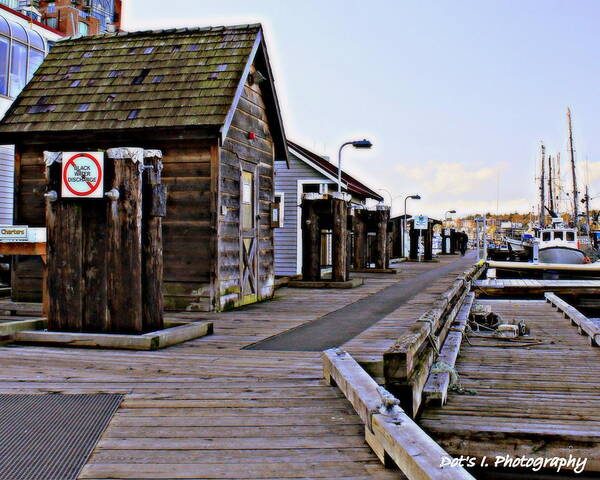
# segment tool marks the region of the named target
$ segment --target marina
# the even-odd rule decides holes
[[[569,17],[573,44],[588,45],[600,10],[592,5],[519,7],[500,4],[399,4],[386,0],[375,5],[257,2],[175,2],[111,0],[0,0],[0,480],[259,480],[274,479],[387,480],[555,480],[600,478],[600,212],[596,207],[600,165],[595,159],[595,65],[546,32]],[[557,81],[547,72],[548,57],[553,65],[572,65],[574,70]]]

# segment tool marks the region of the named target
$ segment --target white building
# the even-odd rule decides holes
[[[2,118],[16,97],[26,85],[42,62],[49,49],[51,43],[63,37],[61,33],[7,6],[14,4],[13,0],[0,0],[0,118]],[[0,224],[12,224],[13,218],[14,149],[12,146],[0,146]]]

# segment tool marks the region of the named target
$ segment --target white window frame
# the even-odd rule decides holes
[[[324,178],[319,179],[315,178],[310,179],[301,179],[297,180],[297,223],[296,227],[297,231],[296,250],[297,248],[296,263],[296,274],[302,274],[302,262],[303,258],[302,253],[302,230],[301,226],[302,212],[301,205],[302,201],[303,185],[316,184],[320,185],[319,189],[319,193],[324,194],[328,193],[327,189],[329,184],[333,184],[337,182]]]
[[[274,194],[274,199],[275,201],[278,196],[280,197],[279,208],[279,228],[283,228],[285,225],[285,192],[281,192],[275,191]]]

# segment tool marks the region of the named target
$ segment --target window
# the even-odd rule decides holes
[[[6,38],[0,35],[0,59],[6,59],[6,61],[0,61],[0,95],[8,95],[8,67],[9,51],[10,41]]]
[[[546,231],[542,233],[542,240],[545,241],[550,241],[551,237],[551,232]]]
[[[133,79],[132,84],[133,85],[138,85],[142,84],[145,79],[150,71],[150,69],[143,69],[138,76]]]
[[[80,35],[84,36],[88,35],[88,24],[84,22],[80,21],[78,24],[78,31]]]
[[[554,234],[554,239],[557,240],[563,240],[563,232],[561,231],[555,231]]]
[[[570,242],[574,242],[575,240],[575,233],[571,231],[567,231],[566,234],[566,240]]]
[[[38,33],[28,29],[21,25],[0,16],[0,95],[11,97],[16,97],[31,78],[42,62],[46,52],[46,44],[44,40]]]
[[[275,228],[280,228],[284,226],[285,203],[285,199],[284,193],[274,193],[274,201],[271,210],[271,226]]]
[[[11,57],[11,61],[9,89],[9,96],[16,97],[24,87],[27,81],[27,46],[15,41],[12,42]]]
[[[320,193],[320,184],[304,184],[303,187],[303,193]]]
[[[48,27],[55,29],[57,29],[58,25],[58,21],[57,17],[50,17],[46,19],[46,23]]]

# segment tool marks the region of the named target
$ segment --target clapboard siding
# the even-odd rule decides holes
[[[257,217],[256,226],[258,247],[255,266],[257,282],[256,299],[261,300],[272,297],[274,290],[274,278],[275,274],[273,262],[274,250],[273,229],[270,223],[270,209],[273,198],[274,170],[273,165],[274,149],[268,117],[260,85],[246,83],[220,154],[219,186],[221,201],[228,209],[224,212],[219,212],[218,260],[219,283],[216,287],[217,305],[220,310],[245,304],[249,299],[244,294],[242,283],[243,266],[240,215],[241,180],[242,170],[253,172],[255,176],[255,213]],[[253,140],[249,139],[250,132],[256,136]]]
[[[0,146],[0,224],[7,225],[13,224],[13,195],[14,173],[14,147],[10,146]]]
[[[275,229],[275,272],[277,276],[294,275],[298,274],[301,267],[297,265],[298,233],[299,197],[299,180],[306,180],[321,182],[328,181],[327,177],[298,158],[293,153],[289,151],[289,170],[285,161],[276,161],[275,192],[284,194],[284,223],[283,227]]]

